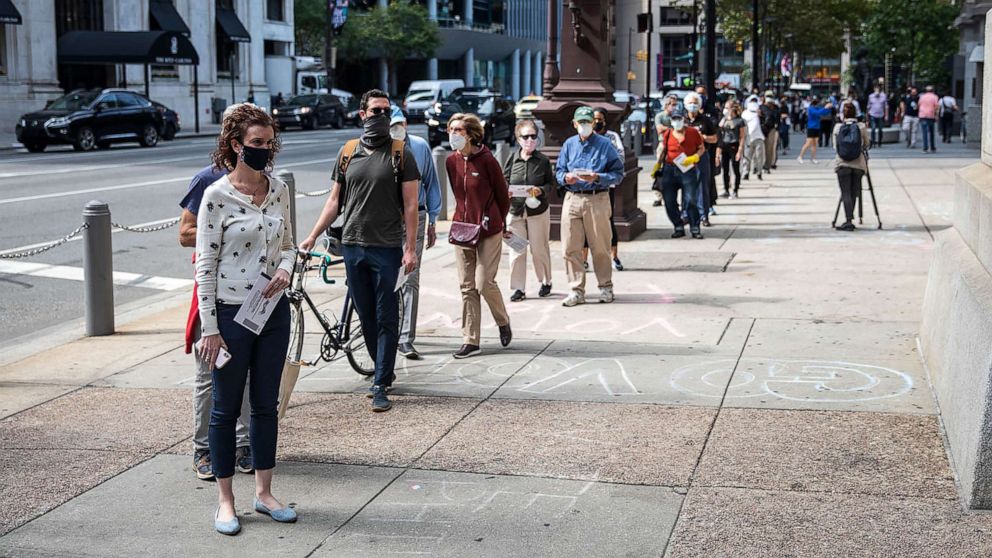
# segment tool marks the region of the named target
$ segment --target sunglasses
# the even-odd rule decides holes
[[[379,107],[373,107],[375,108],[371,108],[367,109],[367,112],[372,114],[373,115],[379,115],[383,114],[387,112],[387,109],[386,109]]]
[[[533,140],[538,138],[537,134],[523,134],[519,136],[519,138],[525,140]]]

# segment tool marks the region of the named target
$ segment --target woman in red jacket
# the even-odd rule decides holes
[[[509,345],[512,335],[508,316],[496,278],[502,250],[502,238],[510,235],[506,231],[505,218],[511,206],[508,187],[500,165],[487,147],[483,145],[484,129],[478,117],[472,114],[457,113],[448,120],[449,142],[453,151],[446,161],[446,170],[456,202],[453,229],[448,241],[454,244],[463,304],[462,324],[464,345],[452,356],[458,360],[480,354],[481,306],[480,294],[485,298],[499,329],[500,343],[505,347]],[[471,233],[478,227],[477,236]]]

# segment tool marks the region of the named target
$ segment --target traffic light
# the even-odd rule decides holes
[[[651,27],[651,15],[647,13],[642,13],[637,15],[637,32],[640,33],[648,32],[652,31]]]
[[[646,50],[638,50],[635,54],[635,59],[638,61],[643,62],[647,62],[648,58],[648,54]]]

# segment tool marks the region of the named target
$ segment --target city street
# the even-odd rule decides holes
[[[181,211],[178,205],[192,176],[207,163],[217,140],[208,136],[164,142],[153,148],[143,148],[135,144],[123,144],[107,150],[82,153],[59,147],[38,155],[21,150],[0,152],[0,252],[23,250],[55,240],[71,232],[82,223],[81,211],[87,202],[95,199],[109,203],[113,221],[124,225],[155,226],[176,218]],[[43,254],[21,260],[0,259],[0,347],[21,336],[81,318],[84,313],[82,295],[82,243],[77,239]],[[136,275],[116,277],[115,300],[119,306],[178,289],[186,290],[192,278],[191,249],[179,247],[177,226],[160,231],[141,234],[117,230],[113,235],[114,271]],[[315,191],[329,188],[329,173],[338,149],[349,139],[358,136],[358,128],[310,131],[291,130],[283,134],[283,146],[276,167],[293,172],[300,191]],[[313,224],[326,197],[298,197],[297,210],[302,233]],[[412,126],[410,132],[419,133],[424,127]]]

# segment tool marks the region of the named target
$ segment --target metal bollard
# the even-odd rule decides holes
[[[285,169],[281,169],[275,173],[275,177],[282,181],[287,185],[289,192],[290,218],[290,230],[292,233],[294,242],[300,242],[297,235],[296,202],[296,196],[295,179],[293,173]]]
[[[631,127],[629,122],[623,126],[622,131],[622,142],[626,150],[633,150],[632,142]]]
[[[636,156],[640,156],[643,146],[643,137],[642,130],[639,124],[635,123],[634,125],[633,138],[633,150]]]
[[[443,221],[448,220],[448,197],[449,187],[447,179],[445,162],[450,152],[439,145],[432,150],[432,154],[437,176],[439,182],[441,195],[441,210],[438,219]]]
[[[85,331],[87,336],[101,336],[114,334],[113,256],[112,251],[111,216],[108,204],[100,201],[90,201],[85,207],[82,215],[83,221],[87,226],[84,233],[84,251],[83,256],[84,278]]]

